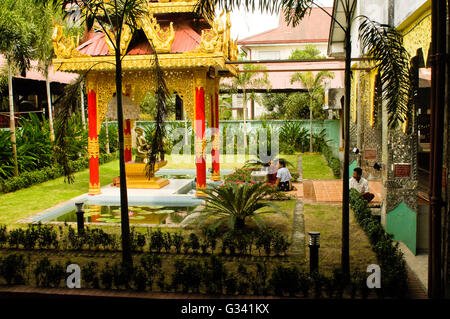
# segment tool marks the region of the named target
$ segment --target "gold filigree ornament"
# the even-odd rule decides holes
[[[224,26],[221,17],[220,17],[215,20],[213,24],[213,28],[204,30],[202,30],[201,35],[201,41],[198,47],[194,50],[195,52],[214,53],[223,53],[224,39]]]
[[[75,41],[74,37],[70,38],[66,38],[63,32],[63,29],[61,25],[55,24],[52,36],[52,43],[56,57],[62,59],[68,59],[73,57],[77,57],[84,56],[77,50],[79,39]]]
[[[211,137],[212,147],[213,149],[217,151],[221,150],[220,149],[220,138],[219,134],[215,134]]]
[[[120,43],[120,54],[123,55],[127,52],[128,46],[132,38],[133,33],[130,27],[131,26],[129,26],[125,24],[122,28]],[[116,42],[114,33],[110,30],[106,28],[107,35],[105,35],[105,41],[109,49],[109,55],[115,55],[115,43],[113,44],[110,39],[111,39]]]
[[[99,143],[98,138],[89,138],[88,143],[88,152],[89,158],[94,158],[99,157]]]
[[[169,27],[162,28],[158,23],[156,18],[151,14],[144,15],[139,22],[140,26],[143,30],[147,37],[153,44],[157,53],[170,53],[171,47],[175,36],[175,32],[173,26],[173,22],[170,22]]]

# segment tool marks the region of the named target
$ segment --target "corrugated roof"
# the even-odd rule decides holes
[[[291,84],[291,78],[295,71],[288,71],[299,69],[305,70],[310,69],[320,69],[324,70],[344,67],[344,63],[339,61],[329,61],[331,62],[311,63],[270,63],[264,64],[267,70],[287,70],[282,72],[268,72],[268,79],[271,84],[271,90],[297,89],[300,90],[305,88],[298,82]],[[330,86],[332,88],[344,88],[344,71],[332,71],[334,74],[334,79],[331,79]],[[223,78],[222,83],[230,85],[233,80],[232,78]],[[315,74],[319,71],[311,71]]]
[[[327,42],[329,35],[331,19],[328,15],[319,8],[316,7],[311,9],[310,15],[305,16],[304,18],[296,27],[288,26],[284,18],[284,13],[280,13],[279,21],[279,25],[277,28],[270,30],[251,36],[239,41],[238,44],[242,45],[255,44],[278,43],[297,43],[320,42]],[[332,13],[332,7],[328,8],[324,8],[327,12]]]
[[[201,41],[201,36],[186,23],[178,23],[174,25],[175,36],[170,53],[181,53],[193,50],[198,46]],[[105,37],[104,33],[96,32],[90,32],[87,37],[87,40],[77,48],[82,54],[93,56],[99,56],[108,55],[109,49],[105,41]],[[128,54],[133,55],[139,55],[152,54],[153,52],[149,43],[145,39],[131,48]]]
[[[76,79],[79,75],[75,73],[63,72],[58,71],[54,72],[53,68],[54,67],[50,66],[49,73],[49,81],[54,82],[66,84],[70,83]],[[26,71],[26,75],[27,76],[23,77],[19,75],[15,75],[14,78],[26,79],[40,81],[46,81],[45,77],[42,72],[38,71],[38,61],[31,61],[31,68]],[[7,62],[6,58],[2,55],[0,55],[0,68],[2,68]]]

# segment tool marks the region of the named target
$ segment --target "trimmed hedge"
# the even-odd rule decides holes
[[[394,246],[393,235],[387,234],[379,221],[371,215],[371,209],[368,207],[366,199],[365,201],[356,190],[352,189],[350,192],[350,203],[356,219],[366,233],[372,246],[372,248],[376,255],[381,268],[382,285],[381,289],[377,289],[377,293],[397,298],[404,298],[408,292],[407,281],[407,273],[405,260],[403,258],[403,254],[398,247],[398,242]]]
[[[25,172],[17,176],[4,180],[0,181],[0,192],[5,193],[16,191],[27,187],[63,176],[64,173],[62,167],[58,164],[52,167],[46,167],[40,170]],[[78,172],[85,169],[89,167],[89,160],[86,156],[77,160],[73,161],[69,164],[74,172]],[[116,152],[109,154],[100,154],[99,160],[99,164],[103,164],[108,162],[117,158]]]
[[[340,178],[341,172],[341,164],[338,158],[334,157],[332,151],[328,145],[324,144],[322,144],[320,148],[321,153],[323,154],[327,161],[328,165],[332,170],[335,177]]]

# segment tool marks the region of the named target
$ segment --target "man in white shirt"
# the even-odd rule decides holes
[[[349,181],[349,188],[352,189],[356,189],[367,202],[371,202],[374,198],[374,194],[370,193],[369,190],[369,186],[368,181],[364,178],[362,176],[362,169],[358,167],[356,168],[355,168],[353,172],[353,176]]]

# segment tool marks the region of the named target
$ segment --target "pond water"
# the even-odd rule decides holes
[[[138,206],[129,206],[129,218],[130,224],[176,225],[180,223],[185,217],[193,212],[196,206],[188,207],[152,206],[140,205]],[[86,205],[84,209],[85,222],[94,223],[120,223],[121,219],[120,208],[119,206],[108,206]],[[76,210],[71,211],[52,220],[52,221],[67,222],[77,222]]]

